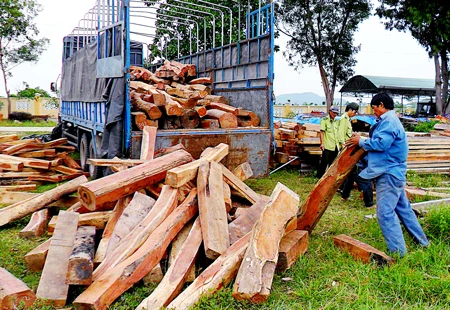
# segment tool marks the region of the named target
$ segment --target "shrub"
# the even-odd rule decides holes
[[[442,205],[442,206],[434,208],[426,215],[425,220],[425,225],[428,235],[435,238],[444,239],[450,239],[450,205]]]
[[[437,123],[439,123],[439,121],[435,120],[431,120],[433,121],[420,122],[415,126],[414,131],[417,132],[429,132],[434,129],[434,125]]]
[[[25,112],[13,112],[9,115],[9,119],[12,120],[24,121],[28,120],[32,120],[33,117],[32,114]]]

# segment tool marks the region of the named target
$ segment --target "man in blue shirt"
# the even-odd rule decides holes
[[[378,222],[390,252],[395,252],[403,256],[408,253],[400,224],[402,223],[415,242],[427,247],[429,243],[413,211],[404,191],[406,180],[406,161],[408,153],[408,143],[404,129],[394,110],[394,103],[391,97],[385,93],[379,93],[372,98],[371,105],[377,118],[377,123],[370,129],[369,138],[364,138],[355,134],[346,142],[346,146],[358,145],[368,152],[368,167],[360,173],[360,177],[367,179],[373,179],[376,185],[377,211]]]

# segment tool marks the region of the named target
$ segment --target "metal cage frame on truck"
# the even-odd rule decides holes
[[[271,147],[273,122],[274,36],[274,6],[272,2],[246,15],[246,39],[181,57],[176,61],[196,64],[198,76],[211,76],[213,80],[212,89],[215,94],[227,97],[232,105],[254,111],[261,119],[261,127],[213,130],[203,129],[157,130],[156,148],[167,147],[181,142],[194,157],[198,157],[204,148],[223,142],[230,145],[230,152],[223,162],[231,169],[247,160],[252,167],[255,176],[267,175]],[[139,157],[142,132],[132,131],[130,98],[129,93],[130,65],[142,66],[144,62],[143,46],[134,38],[141,33],[132,30],[133,7],[140,2],[135,0],[98,0],[96,4],[84,17],[70,35],[64,38],[63,59],[63,68],[70,65],[77,53],[91,45],[96,45],[96,77],[88,76],[95,83],[101,79],[125,77],[125,111],[123,117],[123,153],[134,158]],[[60,118],[63,125],[63,135],[69,139],[71,143],[80,149],[80,155],[84,164],[87,157],[101,158],[100,146],[105,126],[107,102],[90,98],[79,100],[68,100],[62,94]],[[61,88],[74,87],[72,83],[65,82],[63,73]],[[153,34],[149,33],[145,36],[151,38]]]

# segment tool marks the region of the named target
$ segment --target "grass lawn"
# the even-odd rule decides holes
[[[53,121],[37,121],[39,122],[33,121],[26,121],[16,122],[12,120],[0,120],[0,127],[53,127],[57,125],[57,122]]]
[[[344,233],[386,252],[386,246],[377,223],[374,219],[364,219],[364,215],[373,214],[375,210],[365,208],[358,192],[354,189],[348,201],[342,202],[339,195],[335,196],[321,220],[310,236],[308,252],[299,259],[291,269],[284,273],[275,276],[271,297],[266,304],[256,305],[235,301],[231,296],[231,287],[226,287],[213,296],[202,300],[194,309],[450,309],[450,207],[441,207],[440,211],[431,212],[420,221],[431,241],[430,247],[425,249],[416,246],[408,236],[406,237],[409,254],[390,267],[379,267],[373,264],[362,264],[333,246],[332,236]],[[47,238],[23,239],[18,237],[18,233],[28,222],[29,216],[0,229],[0,265],[19,277],[33,289],[37,288],[40,274],[27,272],[22,256]],[[259,193],[270,195],[277,182],[281,182],[299,194],[303,202],[318,180],[311,176],[300,175],[294,170],[282,170],[268,177],[256,180],[250,180],[246,183]],[[133,309],[152,291],[153,287],[139,283],[114,302],[110,309]],[[420,176],[413,174],[408,176],[409,183],[421,187],[432,187],[441,182],[450,180],[449,176]],[[69,299],[73,300],[80,292],[80,288],[71,288]],[[34,309],[51,309],[38,304]]]

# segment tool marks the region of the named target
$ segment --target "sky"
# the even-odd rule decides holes
[[[361,44],[361,50],[356,57],[357,63],[354,68],[355,74],[381,76],[419,78],[434,79],[434,65],[423,48],[415,41],[409,33],[401,33],[397,31],[389,31],[385,30],[378,17],[372,16],[361,24],[359,29],[355,36],[355,45]],[[13,77],[8,80],[10,92],[14,93],[23,88],[24,81],[32,87],[39,87],[49,92],[50,83],[56,81],[61,71],[62,38],[70,33],[87,11],[95,5],[95,0],[78,0],[74,1],[58,0],[38,0],[43,9],[35,20],[40,31],[40,36],[50,38],[50,46],[41,56],[37,64],[24,63],[12,70]],[[293,70],[283,58],[282,53],[275,53],[275,71],[274,89],[275,95],[294,93],[311,92],[324,96],[318,69],[314,67],[307,67],[298,72]],[[286,45],[287,37],[281,36],[276,43],[283,49]],[[5,96],[3,82],[0,86],[0,96]]]

